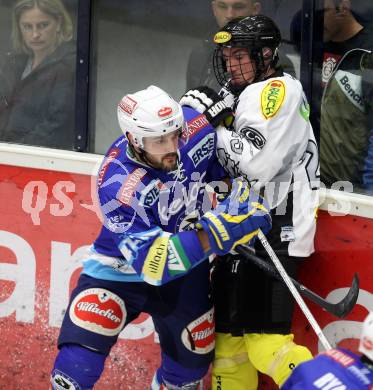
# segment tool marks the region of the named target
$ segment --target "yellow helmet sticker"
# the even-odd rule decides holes
[[[221,32],[217,32],[214,37],[214,43],[219,44],[225,43],[231,40],[232,36],[231,33],[224,31],[219,31]]]
[[[265,119],[269,119],[275,116],[281,107],[284,100],[285,94],[285,86],[283,82],[279,80],[272,80],[266,85],[262,91],[261,96],[261,105],[263,116],[264,114]]]

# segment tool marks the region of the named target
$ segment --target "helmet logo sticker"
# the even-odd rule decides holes
[[[261,96],[261,106],[262,112],[265,118],[265,119],[269,119],[275,116],[281,107],[284,100],[285,94],[285,86],[283,82],[279,80],[272,80],[266,85],[262,91]]]
[[[225,31],[221,31],[217,33],[216,33],[214,37],[214,42],[218,44],[226,43],[226,42],[230,41],[232,37],[231,33]]]
[[[158,112],[158,116],[162,118],[167,117],[171,115],[173,111],[171,107],[162,107]]]
[[[362,344],[366,350],[373,351],[373,340],[371,340],[367,337],[363,337],[362,340]]]
[[[137,102],[133,99],[128,96],[126,96],[120,101],[119,106],[121,109],[121,110],[130,115],[132,115],[137,105]]]

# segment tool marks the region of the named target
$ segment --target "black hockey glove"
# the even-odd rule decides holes
[[[188,106],[205,115],[210,124],[214,127],[221,125],[230,126],[233,121],[233,113],[231,107],[227,106],[223,99],[212,89],[206,86],[201,86],[187,92],[181,97],[180,104],[183,105]]]

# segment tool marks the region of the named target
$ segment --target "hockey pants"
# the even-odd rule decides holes
[[[256,390],[258,386],[258,371],[271,377],[277,385],[281,386],[291,373],[292,369],[300,363],[312,359],[312,355],[306,347],[298,345],[294,343],[292,334],[285,335],[275,334],[259,334],[253,333],[238,337],[234,337],[230,334],[216,333],[216,341],[215,360],[213,364],[212,387],[213,390]]]

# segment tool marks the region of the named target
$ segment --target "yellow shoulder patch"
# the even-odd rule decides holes
[[[214,43],[220,44],[228,42],[232,37],[231,33],[230,33],[226,31],[219,31],[221,32],[217,32],[214,36]]]
[[[285,87],[284,83],[280,80],[271,80],[263,89],[261,95],[261,106],[262,112],[265,118],[265,119],[269,119],[275,116],[281,107],[284,100],[285,94]]]

